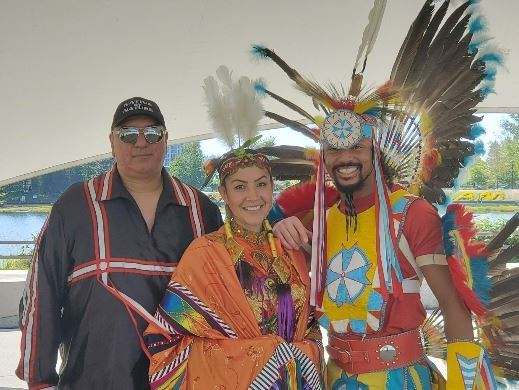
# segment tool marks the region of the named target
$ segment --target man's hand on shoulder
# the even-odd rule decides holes
[[[279,221],[274,225],[273,230],[274,234],[279,238],[283,246],[287,249],[297,250],[303,247],[306,251],[310,247],[312,234],[309,230],[305,228],[301,221],[296,216],[291,216]]]

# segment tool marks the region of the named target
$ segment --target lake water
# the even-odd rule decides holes
[[[503,213],[490,213],[476,214],[474,215],[475,219],[475,220],[486,219],[491,220],[489,221],[508,220],[516,213],[512,212],[505,212]]]
[[[37,236],[47,217],[47,214],[39,213],[0,213],[0,241],[28,241],[32,240]],[[0,247],[0,255],[12,255],[19,254],[22,249],[30,247],[31,250],[33,245],[16,245],[12,244],[6,245],[2,244]],[[481,219],[485,218],[494,221],[501,219],[507,220],[512,217],[515,213],[488,213],[476,215],[476,219]]]
[[[0,213],[0,241],[33,241],[40,231],[48,215],[44,213]],[[25,245],[3,244],[0,247],[0,255],[12,255],[19,254],[24,248],[28,248],[32,249],[32,245]]]

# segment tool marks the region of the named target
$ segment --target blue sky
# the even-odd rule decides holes
[[[260,133],[266,137],[270,137],[274,136],[276,140],[276,145],[294,145],[308,147],[312,146],[317,147],[317,144],[313,143],[310,139],[290,129],[277,129],[273,130],[267,130]],[[507,118],[507,114],[484,114],[482,125],[486,130],[486,134],[481,137],[487,149],[490,142],[500,137],[501,128],[500,127],[500,122]],[[205,157],[218,156],[229,150],[221,141],[215,139],[201,141],[201,147]]]
[[[508,118],[508,114],[494,113],[492,114],[484,114],[483,119],[481,123],[486,130],[486,134],[482,138],[486,146],[490,142],[497,139],[501,139],[501,131],[500,122]]]

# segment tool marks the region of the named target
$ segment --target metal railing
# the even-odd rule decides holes
[[[32,258],[32,249],[30,254],[8,255],[0,255],[0,260],[17,259],[28,259]],[[29,240],[25,241],[0,241],[0,246],[3,245],[34,245],[36,241]],[[477,236],[484,237],[490,237],[496,234],[492,232],[479,232]],[[511,236],[519,235],[519,230],[514,232]]]

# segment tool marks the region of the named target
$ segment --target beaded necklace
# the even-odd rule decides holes
[[[241,257],[235,265],[238,276],[242,285],[249,297],[256,296],[260,297],[261,303],[261,328],[263,334],[276,333],[288,341],[292,341],[295,331],[295,321],[296,313],[290,283],[291,271],[279,254],[276,246],[271,226],[266,219],[263,224],[265,234],[272,254],[272,262],[266,255],[257,252],[257,256],[252,255],[254,260],[258,263],[265,273],[263,277],[251,277],[251,265],[244,261]],[[235,235],[248,241],[252,244],[260,245],[265,236],[246,230],[227,217],[224,226],[228,249],[234,251],[238,244],[235,239]],[[277,298],[277,309],[274,316],[267,314],[272,312],[272,303],[269,291],[275,291]]]
[[[279,254],[277,250],[271,225],[267,220],[264,220],[263,225],[265,230],[268,243],[272,254],[272,258],[266,254],[262,256],[256,256],[255,259],[262,267],[266,274],[275,274],[281,283],[288,283],[291,275],[290,269],[285,263]],[[261,240],[261,235],[248,231],[235,223],[233,224],[230,219],[226,218],[225,227],[225,231],[227,240],[234,240],[233,226],[237,236],[245,239],[250,242],[258,244]]]

